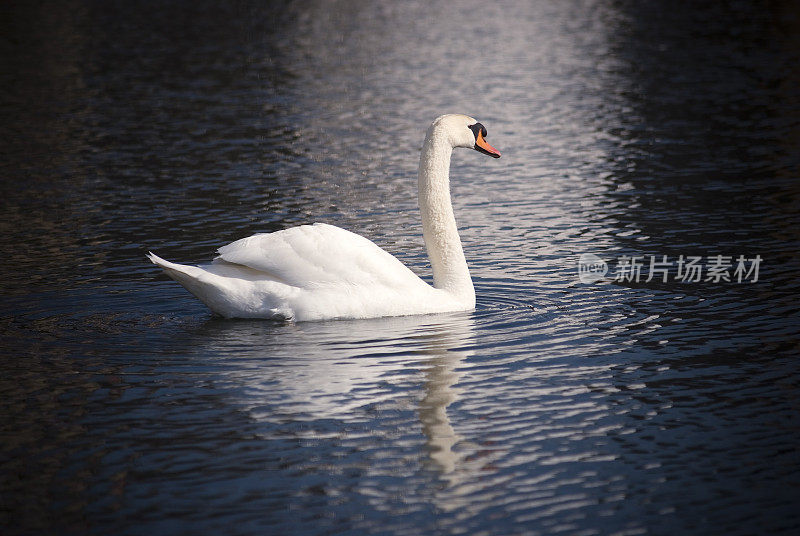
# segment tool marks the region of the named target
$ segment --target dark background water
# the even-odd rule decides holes
[[[0,312],[0,523],[3,533],[223,534],[795,534],[800,527],[799,207],[800,203],[800,11],[781,2],[463,2],[124,2],[6,3],[1,9],[0,229],[2,308]],[[244,236],[318,220],[368,236],[424,276],[429,274],[416,207],[416,165],[424,130],[435,116],[449,112],[467,113],[481,120],[504,157],[496,162],[467,151],[455,152],[452,174],[455,209],[479,300],[475,313],[303,324],[220,320],[143,258],[148,248],[175,262],[206,262],[219,246]],[[583,252],[612,261],[624,255],[762,256],[759,282],[578,283],[577,262]]]

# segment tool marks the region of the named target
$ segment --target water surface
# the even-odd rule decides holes
[[[4,533],[224,534],[794,534],[800,527],[800,399],[798,269],[800,20],[796,11],[766,3],[531,2],[463,2],[225,3],[17,5],[4,14],[0,207],[2,369],[0,373],[0,519]],[[220,245],[248,235],[321,220],[363,234],[429,278],[416,203],[416,165],[426,126],[447,111],[471,114],[484,123],[503,158],[496,161],[467,150],[453,154],[452,185],[455,210],[478,296],[476,312],[363,321],[292,323],[221,320],[144,259],[148,248],[175,262],[206,262]],[[577,260],[582,253],[594,253],[614,266],[621,256],[762,256],[759,282],[578,282]]]

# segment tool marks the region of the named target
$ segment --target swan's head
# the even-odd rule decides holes
[[[472,148],[480,152],[496,158],[500,157],[501,153],[486,141],[487,131],[485,127],[475,119],[466,115],[456,114],[449,114],[438,117],[431,125],[428,132],[429,138],[434,132],[445,135],[453,147],[459,147]]]

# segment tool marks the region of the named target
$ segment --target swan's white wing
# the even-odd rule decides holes
[[[236,241],[219,249],[219,258],[227,262],[246,266],[264,273],[272,279],[296,287],[307,289],[317,289],[323,287],[354,285],[362,289],[372,286],[392,288],[402,292],[403,288],[416,288],[427,285],[397,259],[366,238],[337,227],[325,224],[314,223],[267,234],[259,234]]]

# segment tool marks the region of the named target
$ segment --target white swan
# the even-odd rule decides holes
[[[219,249],[219,255],[209,265],[193,266],[174,264],[149,252],[148,258],[220,316],[231,318],[273,318],[299,321],[344,318],[364,318],[447,312],[475,309],[475,295],[454,217],[449,190],[449,172],[452,149],[456,147],[472,148],[498,159],[501,153],[486,142],[487,131],[482,124],[469,116],[452,114],[440,116],[428,128],[422,149],[419,167],[418,190],[424,238],[433,271],[434,285],[430,286],[394,257],[368,239],[332,225],[317,223],[241,239]]]

